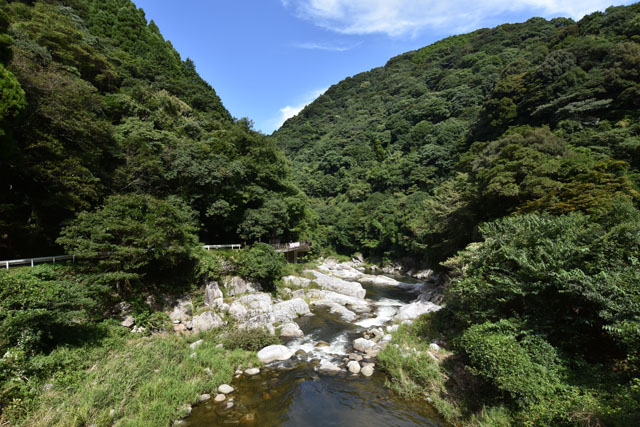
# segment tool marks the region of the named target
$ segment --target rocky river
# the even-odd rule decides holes
[[[392,341],[392,335],[399,323],[411,321],[421,314],[438,310],[439,292],[436,277],[430,272],[416,272],[413,277],[396,274],[367,271],[359,261],[340,263],[333,260],[326,260],[315,269],[303,272],[305,277],[289,276],[283,280],[289,288],[285,293],[288,299],[277,300],[245,283],[225,284],[226,294],[237,292],[239,296],[226,305],[217,284],[207,287],[205,299],[213,310],[200,314],[207,319],[192,318],[191,328],[218,324],[222,312],[235,319],[240,328],[262,326],[273,331],[279,330],[284,345],[267,347],[258,353],[258,358],[266,364],[263,368],[237,371],[234,381],[214,397],[206,396],[201,404],[196,406],[183,425],[196,426],[212,426],[236,424],[250,424],[262,426],[341,426],[345,425],[388,426],[444,425],[427,402],[408,402],[397,396],[385,386],[386,377],[376,366],[378,352]],[[438,345],[433,343],[433,351],[437,351]]]

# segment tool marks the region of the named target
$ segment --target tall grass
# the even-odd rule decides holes
[[[45,426],[55,425],[60,426],[94,425],[99,426],[166,426],[186,413],[186,406],[197,401],[201,393],[214,392],[221,383],[229,382],[238,367],[259,364],[254,354],[239,349],[231,351],[215,347],[219,340],[216,332],[199,336],[205,341],[194,350],[188,344],[197,338],[172,335],[134,338],[121,345],[116,345],[102,356],[83,368],[82,372],[70,373],[59,372],[50,379],[54,385],[51,391],[42,393],[31,412],[17,421],[14,425]],[[49,357],[64,357],[63,352],[74,351],[66,349]]]

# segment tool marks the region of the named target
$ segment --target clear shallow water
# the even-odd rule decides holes
[[[342,321],[338,316],[329,313],[324,307],[313,308],[314,315],[295,319],[305,334],[303,338],[286,343],[293,351],[304,350],[290,360],[277,366],[264,368],[259,375],[252,377],[242,376],[230,383],[236,390],[230,395],[233,399],[233,407],[227,408],[227,401],[220,404],[210,401],[193,408],[192,414],[186,421],[186,425],[194,427],[239,425],[272,426],[365,426],[369,427],[380,426],[402,427],[407,426],[433,426],[446,425],[427,402],[405,401],[397,396],[384,385],[385,375],[377,370],[372,377],[349,376],[344,372],[334,376],[322,374],[314,371],[320,360],[329,360],[338,364],[351,349],[353,340],[361,336],[365,329],[387,323],[401,306],[415,300],[417,293],[408,288],[362,284],[367,291],[366,298],[372,300],[375,308],[370,318],[361,319],[354,324]],[[399,281],[416,284],[415,280],[394,276]]]
[[[296,426],[322,427],[331,426],[384,426],[393,427],[426,426],[439,426],[438,417],[426,402],[409,402],[401,400],[384,386],[384,374],[378,373],[369,378],[359,377],[352,379],[339,376],[318,376],[313,370],[312,364],[302,363],[292,370],[281,372],[270,370],[253,377],[244,376],[232,383],[235,388],[234,407],[228,410],[212,402],[197,406],[187,421],[189,426],[226,426],[236,424],[252,424],[258,426]]]

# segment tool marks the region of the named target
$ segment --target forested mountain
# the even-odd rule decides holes
[[[183,61],[169,42],[165,41],[153,21],[148,23],[143,12],[128,0],[65,0],[11,1],[1,0],[0,5],[0,66],[2,98],[0,108],[0,183],[0,258],[46,254],[56,250],[54,242],[62,226],[81,212],[101,205],[107,196],[115,194],[143,194],[162,199],[175,195],[196,212],[201,227],[200,238],[207,242],[249,241],[291,235],[299,225],[304,209],[304,195],[290,182],[287,162],[273,141],[252,130],[249,120],[232,118],[211,86],[199,77],[191,60]]]
[[[383,67],[359,74],[333,86],[273,135],[293,161],[297,182],[311,198],[319,225],[315,238],[346,254],[362,250],[365,255],[426,265],[446,271],[445,308],[420,320],[381,355],[392,386],[402,394],[429,396],[440,412],[452,420],[471,425],[599,425],[628,426],[640,424],[640,271],[640,220],[638,185],[640,181],[640,3],[590,14],[578,22],[560,18],[549,21],[539,18],[448,38],[429,46],[393,58]],[[406,350],[439,335],[452,350],[451,357],[432,370],[432,355],[406,356]]]
[[[294,162],[297,182],[311,198],[320,223],[318,238],[346,254],[361,250],[367,255],[395,258],[406,256],[429,262],[441,261],[471,241],[479,239],[477,224],[511,214],[543,211],[558,214],[572,212],[603,213],[618,199],[637,201],[638,169],[640,165],[640,4],[615,8],[585,16],[582,20],[533,18],[523,24],[508,24],[453,37],[391,59],[385,66],[362,73],[336,84],[275,133],[275,138]]]

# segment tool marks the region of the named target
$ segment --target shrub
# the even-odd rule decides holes
[[[267,288],[273,288],[274,282],[282,277],[286,261],[282,255],[278,254],[272,246],[264,243],[256,243],[250,249],[242,251],[238,264],[239,274],[245,278],[259,283]]]
[[[50,266],[39,266],[32,268],[0,273],[0,352],[4,354],[5,348],[16,347],[29,353],[50,349],[55,343],[66,342],[70,336],[70,330],[81,327],[92,310],[96,307],[94,299],[90,298],[90,289],[72,278],[62,277],[61,269]]]
[[[506,320],[495,323],[487,322],[483,324],[473,326],[467,329],[457,343],[460,349],[468,358],[470,371],[481,378],[507,396],[519,406],[523,407],[540,402],[555,394],[560,384],[559,375],[561,370],[554,348],[541,338],[519,331],[516,325]]]
[[[229,349],[242,349],[248,351],[257,351],[269,345],[280,344],[280,340],[275,336],[271,335],[269,332],[262,328],[254,328],[250,329],[232,329],[225,334],[224,343],[225,347]]]

